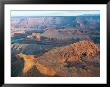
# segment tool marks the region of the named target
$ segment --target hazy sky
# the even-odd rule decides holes
[[[11,16],[74,16],[86,14],[100,14],[100,11],[11,11]]]

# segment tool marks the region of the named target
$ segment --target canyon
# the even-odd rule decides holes
[[[98,15],[82,15],[80,16],[23,16],[11,17],[11,76],[14,77],[99,77],[100,75],[100,16]]]

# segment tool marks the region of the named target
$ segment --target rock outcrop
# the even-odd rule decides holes
[[[17,54],[17,58],[22,58],[24,61],[24,67],[22,71],[23,75],[27,74],[27,71],[28,73],[30,69],[34,66],[35,70],[34,72],[39,71],[42,75],[47,76],[99,76],[100,74],[100,67],[98,66],[96,66],[94,61],[98,59],[97,63],[100,65],[99,59],[100,61],[99,54],[100,52],[98,46],[92,42],[91,41],[83,40],[84,41],[80,41],[63,47],[56,48],[44,53],[44,54],[38,57],[36,57],[32,55],[28,55],[20,53],[21,54]]]
[[[22,58],[24,61],[24,68],[23,68],[21,76],[29,76],[30,73],[31,73],[33,72],[28,72],[34,67],[34,72],[38,71],[42,74],[51,76],[55,75],[55,71],[51,68],[45,67],[45,65],[41,64],[38,62],[38,58],[32,55],[27,55],[20,53],[21,54],[17,54],[17,58]]]
[[[51,39],[61,40],[59,41],[64,40],[68,40],[72,39],[73,36],[72,33],[65,32],[61,31],[61,33],[59,30],[55,29],[50,29],[46,30],[43,34],[42,32],[41,36]]]

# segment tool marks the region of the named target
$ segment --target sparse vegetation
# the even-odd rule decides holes
[[[99,68],[98,66],[94,66],[94,62],[93,64],[94,59],[98,58],[94,56],[98,56],[99,54],[97,46],[92,42],[90,41],[78,41],[80,42],[73,43],[73,44],[62,47],[58,47],[49,51],[44,53],[43,55],[36,57],[32,55],[21,54],[23,53],[17,54],[18,59],[19,58],[22,58],[24,61],[24,68],[22,70],[22,75],[18,75],[21,76],[27,76],[25,75],[31,76],[31,75],[33,76],[31,72],[30,70],[32,70],[34,65],[34,71],[35,73],[39,72],[42,77],[42,75],[47,76],[99,76]],[[83,57],[87,59],[82,59],[80,58],[84,58]],[[100,61],[96,62],[99,63],[99,62]],[[28,73],[29,71],[30,73],[30,74]],[[90,50],[92,51],[87,51]],[[37,75],[39,74],[36,74],[36,76]],[[35,75],[34,73],[33,74]]]
[[[100,16],[96,15],[98,16],[66,16],[45,17],[12,17],[11,26],[11,76],[14,77],[43,77],[48,76],[61,77],[87,77],[92,76],[90,77],[100,76],[100,25],[100,20],[99,22]]]

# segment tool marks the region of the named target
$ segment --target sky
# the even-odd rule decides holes
[[[75,16],[87,14],[100,14],[100,11],[94,11],[96,10],[92,11],[81,11],[83,10],[79,11],[31,11],[33,10],[29,11],[28,10],[26,11],[11,11],[11,15],[12,17],[15,16]]]

